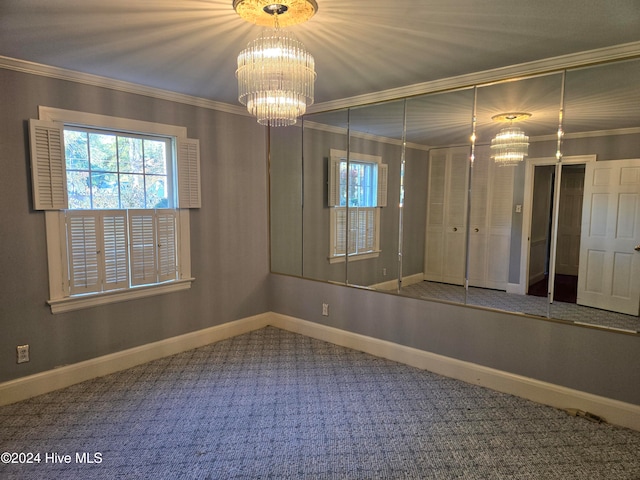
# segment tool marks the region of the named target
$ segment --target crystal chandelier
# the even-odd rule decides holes
[[[235,0],[233,5],[237,13],[246,20],[259,25],[270,25],[274,27],[264,31],[258,38],[250,42],[239,55],[237,61],[238,99],[257,120],[260,124],[277,127],[296,124],[297,118],[306,113],[306,108],[314,102],[314,83],[316,76],[313,56],[306,51],[302,43],[288,33],[281,30],[279,26],[287,26],[308,20],[317,10],[316,1],[304,0],[284,0],[280,3],[275,4],[265,0]]]
[[[503,166],[511,166],[516,165],[524,159],[528,154],[529,139],[521,129],[512,125],[514,121],[522,120],[531,116],[531,114],[525,113],[506,113],[492,117],[493,121],[510,122],[509,126],[504,128],[492,139],[491,146],[492,155],[491,156],[498,165]]]

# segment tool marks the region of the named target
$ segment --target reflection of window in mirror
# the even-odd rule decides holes
[[[348,163],[346,151],[331,150],[329,169],[328,202],[330,209],[330,246],[329,261],[333,263],[343,261],[347,253],[347,242],[349,259],[356,260],[378,257],[380,251],[380,208],[386,206],[388,165],[382,163],[382,157],[352,153]]]

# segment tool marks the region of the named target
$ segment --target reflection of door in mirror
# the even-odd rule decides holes
[[[465,252],[466,232],[466,211],[468,188],[468,168],[469,148],[437,149],[430,151],[428,185],[424,280],[462,285],[464,282],[466,256]]]
[[[471,177],[470,225],[469,234],[469,262],[468,271],[469,285],[500,290],[507,290],[509,269],[514,181],[514,166],[500,166],[492,160],[488,146],[476,147]]]
[[[585,305],[632,315],[638,315],[640,307],[640,252],[636,251],[640,229],[640,159],[593,162],[587,165],[585,176],[585,193],[580,258],[578,292],[578,303]]]

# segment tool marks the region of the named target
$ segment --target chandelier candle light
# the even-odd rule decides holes
[[[499,166],[512,166],[516,165],[524,159],[528,154],[529,139],[520,128],[512,126],[513,122],[523,120],[531,117],[531,113],[515,112],[493,115],[492,120],[500,122],[509,122],[509,126],[502,129],[491,142],[491,149],[492,153],[491,157]]]
[[[306,51],[304,45],[287,32],[282,31],[280,27],[304,22],[313,16],[318,9],[315,0],[282,0],[280,4],[265,0],[234,0],[233,7],[242,18],[257,25],[273,27],[264,31],[259,37],[249,43],[239,55],[237,61],[238,99],[257,120],[261,124],[275,127],[292,125],[306,112],[306,108],[314,103],[314,84],[316,76],[313,56]]]

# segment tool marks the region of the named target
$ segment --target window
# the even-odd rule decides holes
[[[381,163],[381,158],[362,154],[351,154],[352,158],[347,163],[346,152],[332,150],[329,165],[329,187],[328,198],[331,209],[330,248],[329,259],[332,263],[345,260],[348,245],[348,255],[354,259],[363,259],[379,256],[380,218],[380,207],[386,206],[387,186],[387,165]]]
[[[189,240],[189,208],[200,208],[199,165],[199,146],[197,140],[186,139],[186,128],[40,107],[40,120],[30,120],[34,207],[45,211],[50,284],[50,304],[54,313],[115,301],[189,288],[191,282]]]
[[[68,209],[102,209],[159,208],[173,207],[172,170],[172,138],[129,134],[75,127],[64,127],[64,138],[68,200]]]

